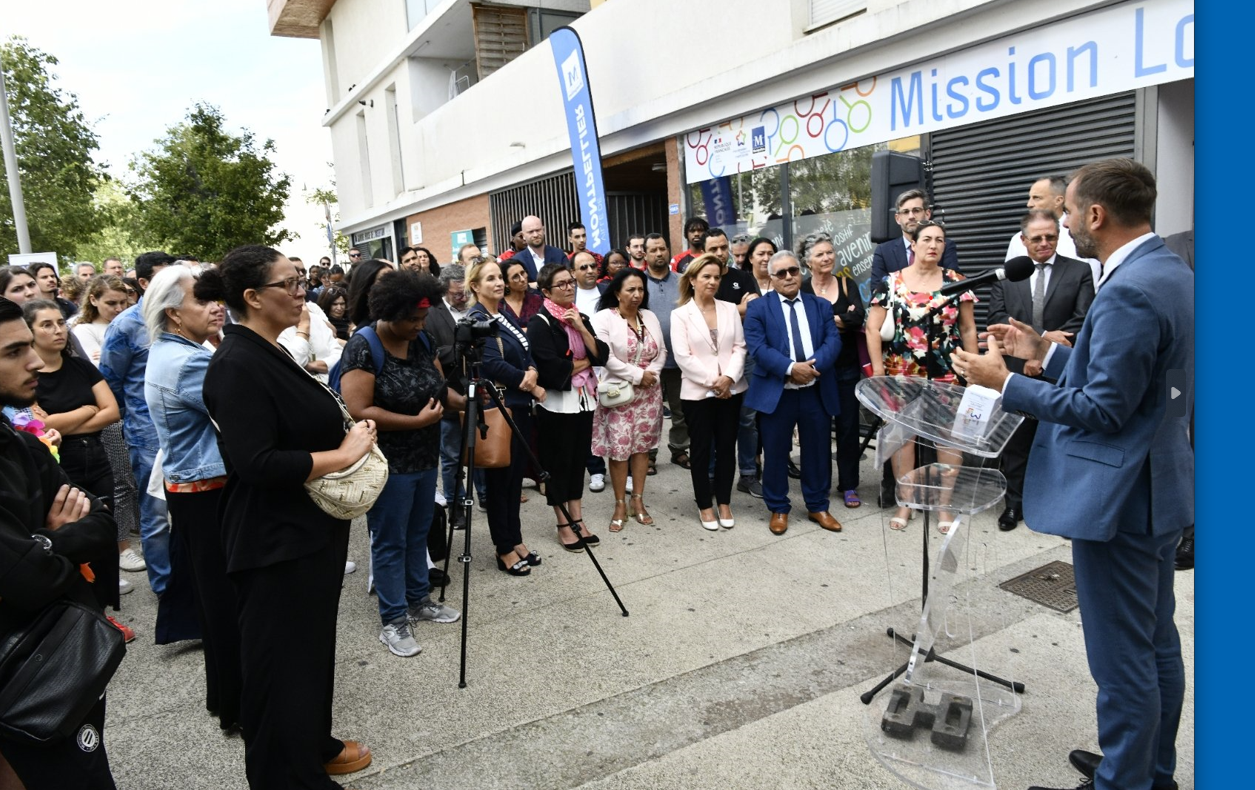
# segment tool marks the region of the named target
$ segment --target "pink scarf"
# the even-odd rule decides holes
[[[571,360],[585,359],[587,355],[587,350],[581,335],[578,331],[560,319],[570,309],[575,309],[574,304],[569,308],[562,307],[555,303],[549,298],[545,298],[543,305],[547,312],[557,320],[567,335],[570,356]],[[571,382],[572,390],[593,389],[595,380],[591,366],[572,376]]]

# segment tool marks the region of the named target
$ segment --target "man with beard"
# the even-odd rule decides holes
[[[690,261],[702,254],[701,239],[710,229],[710,225],[706,220],[699,217],[690,217],[684,225],[684,233],[689,246],[685,252],[678,254],[671,259],[670,264],[671,269],[677,273],[682,275]]]
[[[874,252],[870,281],[873,285],[887,279],[889,274],[905,268],[913,262],[913,256],[911,236],[921,222],[931,219],[932,211],[924,192],[918,189],[904,192],[899,197],[896,204],[895,220],[902,230],[901,239],[894,239],[881,243]],[[958,261],[956,243],[947,237],[940,265],[942,269],[961,271]]]
[[[523,264],[528,274],[529,285],[535,289],[538,271],[546,264],[554,263],[566,266],[568,262],[566,254],[562,250],[547,244],[544,224],[537,216],[529,215],[521,222],[521,230],[527,246],[516,254],[515,258]]]
[[[568,256],[572,262],[577,254],[586,253],[593,256],[595,262],[600,265],[603,256],[593,251],[587,250],[587,231],[584,225],[580,222],[573,222],[568,225],[568,239],[570,246],[570,252]]]
[[[499,261],[503,262],[513,257],[527,246],[522,230],[522,222],[514,224],[511,229],[510,246],[505,250],[500,253],[497,257]]]
[[[1184,528],[1194,522],[1194,456],[1188,440],[1195,361],[1195,293],[1193,272],[1150,228],[1158,188],[1148,167],[1129,159],[1111,159],[1085,165],[1075,173],[1064,198],[1068,225],[1079,256],[1098,258],[1104,268],[1097,294],[1073,348],[1051,342],[1022,322],[991,325],[987,355],[953,351],[954,368],[970,382],[1002,392],[1002,409],[1034,416],[1039,422],[1025,480],[1025,522],[1035,531],[1070,539],[1087,661],[1097,686],[1097,725],[1102,755],[1076,750],[1068,758],[1087,779],[1080,786],[1109,790],[1175,789],[1176,741],[1183,704],[1185,680],[1180,639],[1174,620],[1174,554]],[[1008,372],[1002,354],[1042,363],[1046,381]]]
[[[670,413],[671,427],[668,436],[668,445],[671,455],[671,462],[685,469],[691,468],[688,451],[689,437],[683,413],[681,397],[681,372],[672,350],[670,326],[672,310],[676,309],[679,293],[679,275],[672,271],[669,265],[667,242],[661,234],[653,233],[646,237],[645,243],[647,267],[646,280],[650,309],[659,321],[667,354],[660,380]],[[657,453],[656,448],[650,452],[651,468]]]
[[[73,485],[41,441],[31,434],[15,431],[6,418],[0,415],[0,641],[27,624],[50,603],[66,599],[100,612],[80,564],[116,553],[116,524],[102,504]],[[104,744],[105,702],[103,695],[78,725],[76,735],[40,747],[0,736],[0,754],[27,788],[81,787],[102,790],[114,788]],[[32,346],[33,337],[17,304],[0,297],[0,406],[23,408],[34,404],[38,371],[44,364]]]
[[[647,268],[645,257],[645,245],[646,235],[639,233],[635,233],[629,236],[627,249],[629,256],[629,265],[636,269],[643,271]]]

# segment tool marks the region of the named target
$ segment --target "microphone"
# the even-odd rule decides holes
[[[1003,280],[1018,282],[1028,279],[1033,273],[1036,264],[1032,259],[1026,256],[1019,256],[1006,261],[1003,266],[992,270],[978,276],[965,279],[961,281],[943,284],[939,294],[943,297],[950,297],[989,284]]]

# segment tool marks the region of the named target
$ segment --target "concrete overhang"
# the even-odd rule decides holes
[[[267,0],[269,25],[271,36],[318,39],[320,26],[336,0]]]

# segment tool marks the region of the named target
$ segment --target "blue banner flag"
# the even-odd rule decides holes
[[[736,214],[733,210],[731,181],[729,176],[722,176],[701,182],[701,188],[706,210],[707,220],[712,227],[723,227],[736,223]]]
[[[581,220],[587,229],[587,249],[604,255],[610,251],[609,225],[598,138],[591,95],[581,43],[577,33],[570,27],[563,26],[556,29],[549,38],[557,69],[566,115],[572,150],[576,185],[581,207]]]

